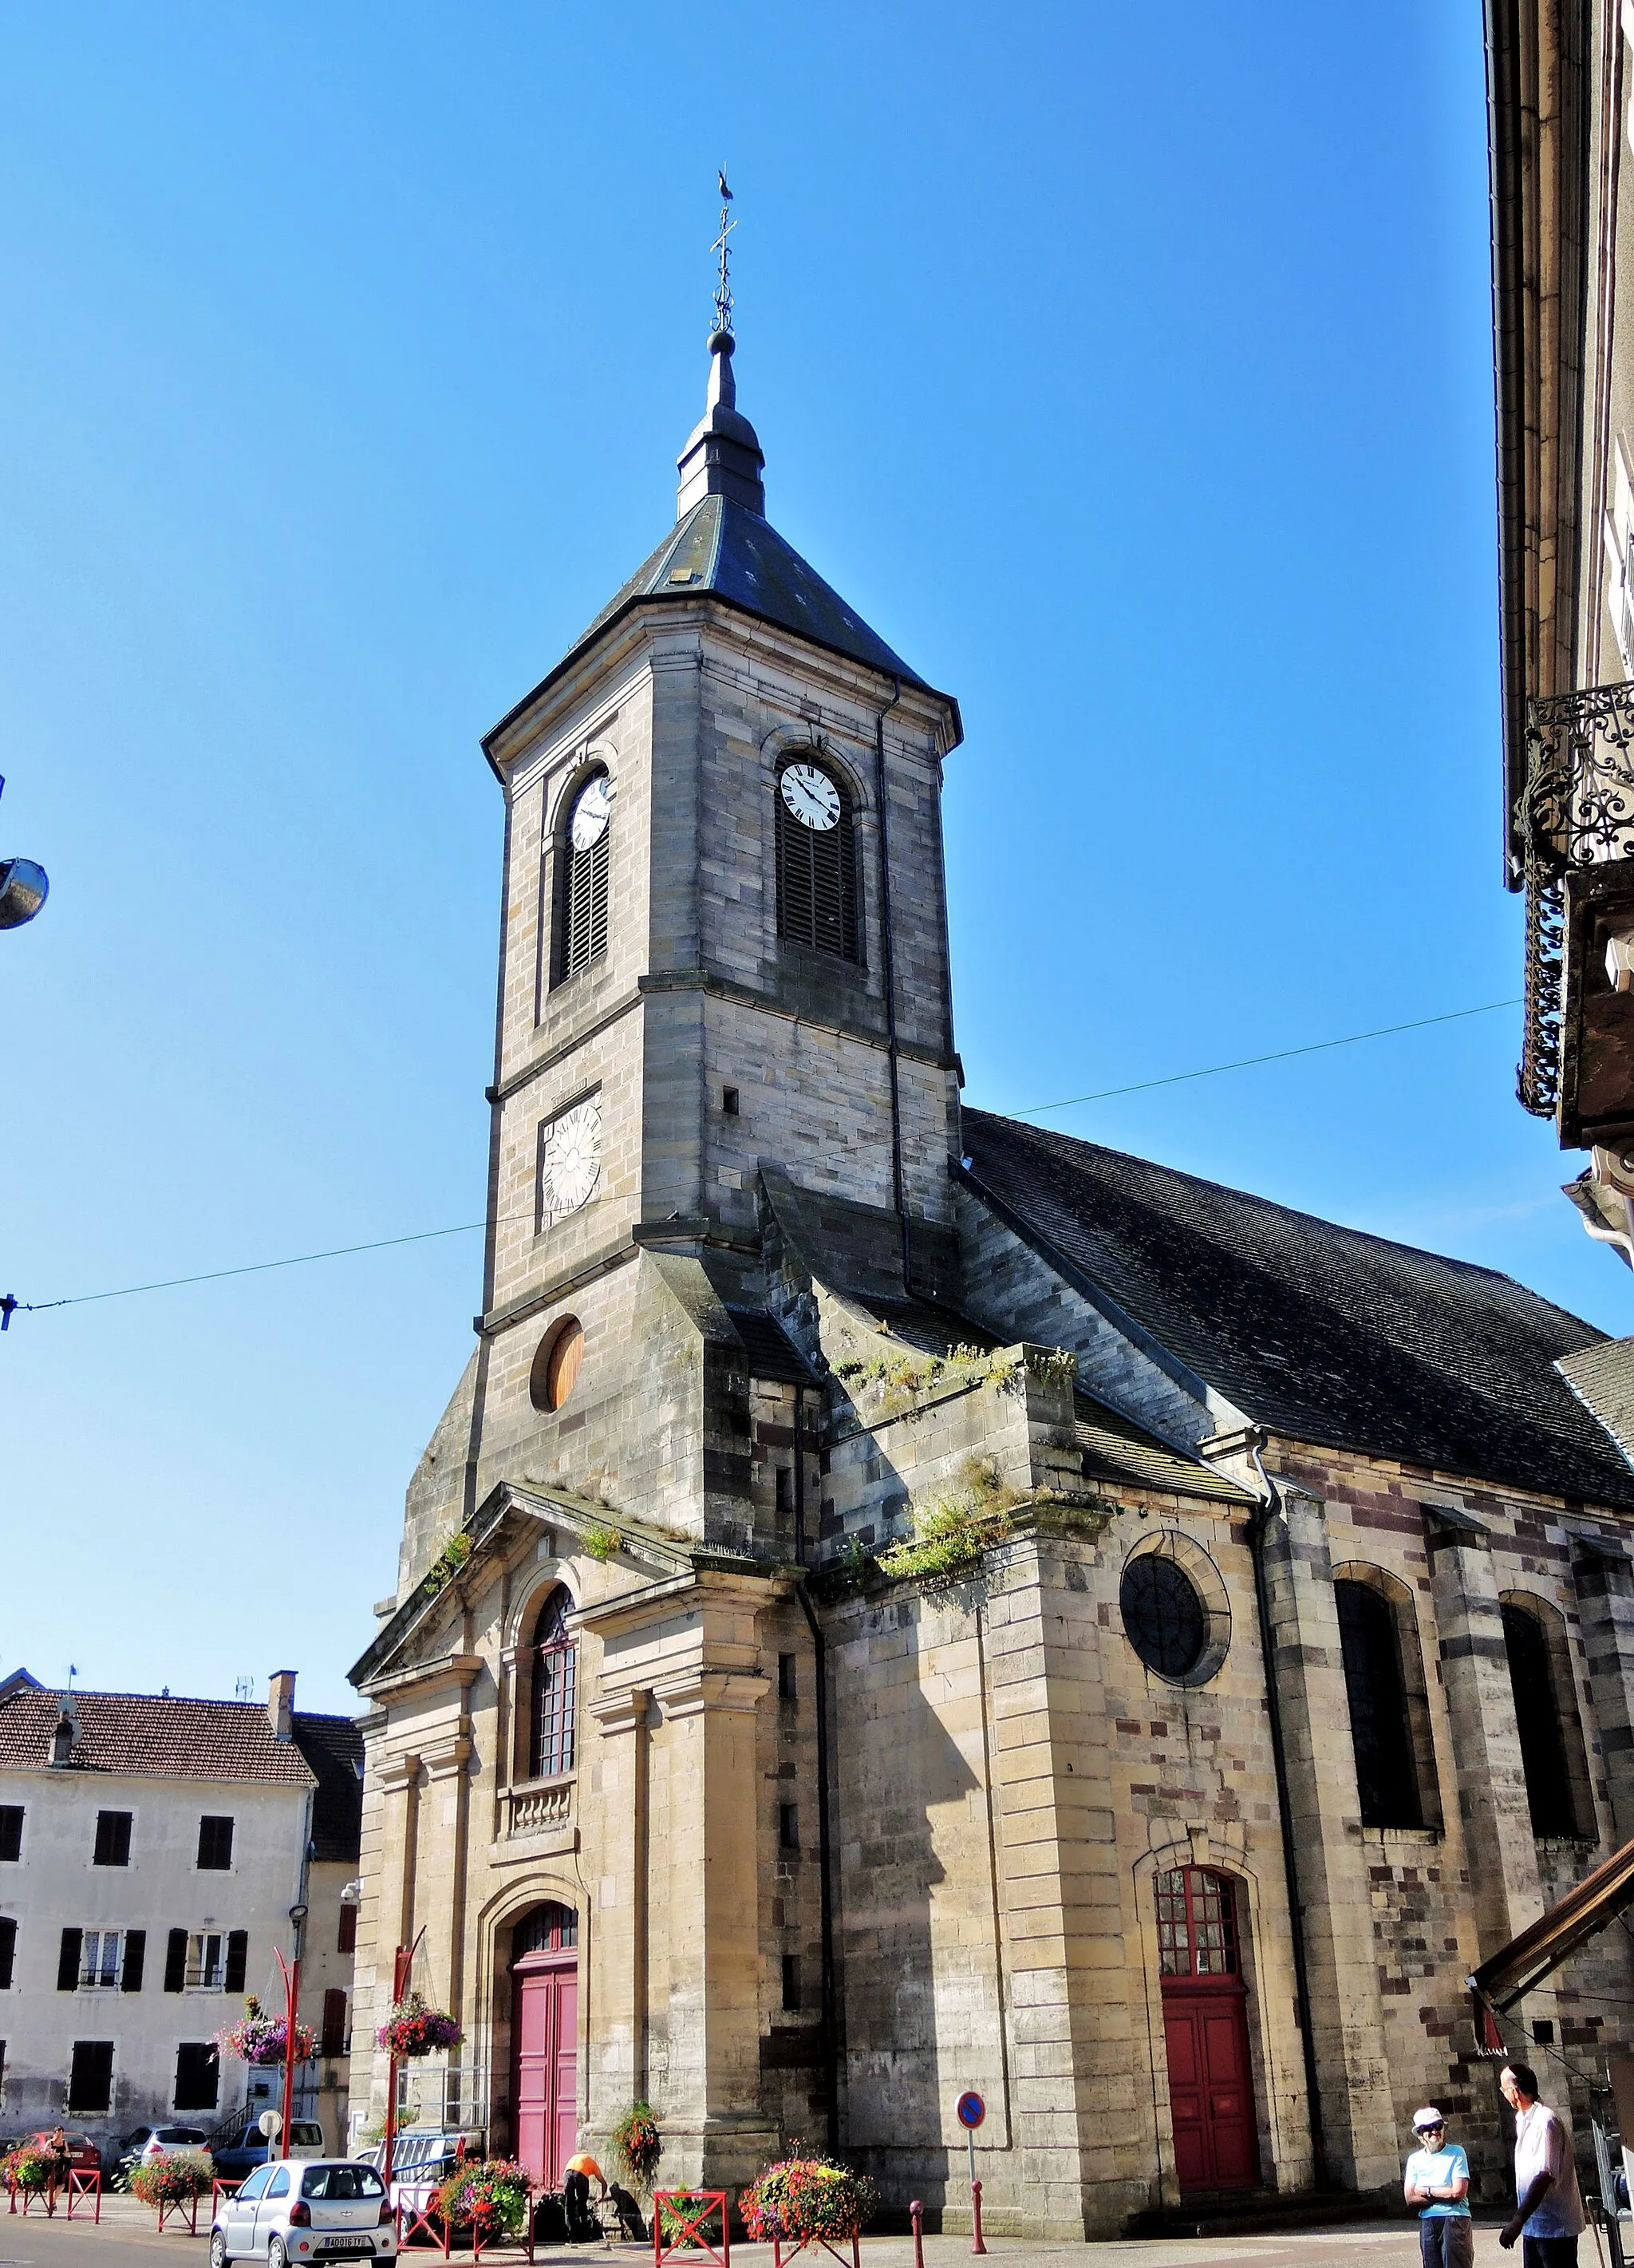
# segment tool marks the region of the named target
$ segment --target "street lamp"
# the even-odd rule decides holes
[[[28,858],[17,857],[9,858],[0,858],[0,930],[18,927],[32,919],[42,907],[48,891],[48,881],[44,868]],[[0,777],[0,791],[4,791],[4,777]]]
[[[307,1904],[297,1903],[287,1911],[294,1931],[294,1959],[287,1962],[281,1950],[275,1948],[284,1984],[286,2007],[285,2046],[282,2108],[282,2136],[283,2155],[287,2159],[290,2153],[290,2130],[292,2110],[297,2017],[302,1929],[309,1911]]]

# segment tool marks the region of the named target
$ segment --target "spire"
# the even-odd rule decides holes
[[[730,233],[737,225],[728,210],[732,196],[723,168],[718,175],[721,200],[719,231],[712,248],[718,255],[718,284],[714,298],[714,327],[709,340],[710,364],[704,416],[693,431],[679,459],[678,518],[682,518],[707,495],[720,494],[764,517],[763,459],[753,425],[735,409],[733,299],[730,284]]]

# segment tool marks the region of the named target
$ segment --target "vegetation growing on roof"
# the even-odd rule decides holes
[[[894,1578],[920,1577],[939,1586],[975,1572],[987,1550],[1012,1534],[1011,1513],[1020,1499],[1017,1491],[1004,1481],[993,1460],[972,1455],[961,1467],[959,1485],[932,1499],[915,1518],[913,1536],[879,1555],[880,1571]]]
[[[449,1535],[426,1572],[427,1597],[437,1595],[469,1560],[473,1548],[472,1536],[463,1529]]]
[[[583,1548],[589,1556],[599,1562],[607,1563],[619,1549],[622,1540],[620,1532],[615,1527],[598,1525],[585,1530],[582,1538]]]

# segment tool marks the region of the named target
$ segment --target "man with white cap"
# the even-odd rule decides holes
[[[1469,2178],[1466,2153],[1461,2146],[1445,2143],[1445,2119],[1438,2109],[1428,2105],[1415,2111],[1412,2124],[1417,2146],[1408,2158],[1402,2187],[1407,2203],[1418,2207],[1422,2268],[1472,2268],[1474,2255],[1473,2227],[1468,2202]]]

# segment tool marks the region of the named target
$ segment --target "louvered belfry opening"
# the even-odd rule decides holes
[[[562,839],[558,981],[565,981],[606,953],[608,937],[608,895],[610,823],[604,825],[596,839],[585,850],[576,848],[573,838],[573,820],[585,796],[607,776],[599,771],[583,784],[574,799]]]
[[[775,798],[778,937],[857,963],[862,958],[857,901],[854,822],[850,802],[840,780],[833,781],[841,799],[838,822],[824,832],[807,828],[792,816],[779,792]]]

